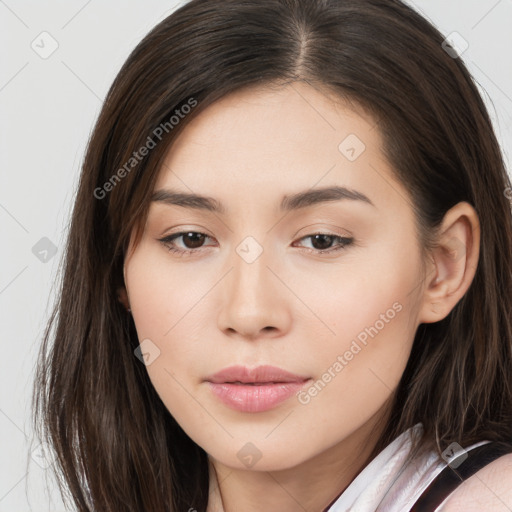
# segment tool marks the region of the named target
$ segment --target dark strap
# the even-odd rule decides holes
[[[447,466],[442,470],[424,491],[409,512],[432,512],[464,481],[488,464],[502,456],[512,452],[512,444],[501,442],[490,442],[467,451],[467,458],[456,468],[455,459],[452,462],[453,467]]]

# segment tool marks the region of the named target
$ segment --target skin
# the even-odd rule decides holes
[[[510,512],[512,508],[512,453],[499,458],[492,463],[486,466],[462,483],[445,501],[440,507],[438,512],[479,512],[483,511],[504,512]]]
[[[494,512],[510,512],[512,508],[512,454],[508,454],[503,456],[486,466],[462,483],[455,492],[451,494],[439,508],[439,512],[460,512],[462,509],[465,512],[480,512],[483,510],[491,510]]]
[[[306,83],[298,82],[280,88],[254,87],[228,95],[206,109],[186,127],[173,144],[160,171],[155,189],[169,188],[214,197],[225,206],[225,214],[152,202],[142,240],[136,247],[131,241],[123,270],[126,287],[122,299],[131,309],[140,341],[147,339],[161,352],[147,367],[148,375],[166,407],[191,438],[209,454],[211,474],[209,512],[278,510],[286,512],[323,510],[362,470],[389,413],[389,400],[404,371],[418,324],[439,321],[449,313],[471,284],[478,259],[480,231],[477,214],[468,203],[459,203],[447,213],[439,234],[440,247],[423,260],[409,194],[396,178],[382,151],[382,141],[375,120],[359,108]],[[246,413],[230,409],[213,395],[203,379],[227,366],[271,364],[318,381],[364,329],[374,325],[395,303],[401,307],[335,376],[305,405],[294,396],[268,412]],[[374,204],[351,200],[328,201],[285,214],[278,210],[283,195],[333,184],[363,192]],[[183,257],[170,252],[159,239],[185,230],[206,234],[202,245],[182,237],[174,240],[174,247],[196,251]],[[354,161],[350,161],[338,146],[352,133],[367,147]],[[235,249],[247,236],[252,236],[263,252],[250,264]],[[250,442],[262,457],[250,468],[236,454]],[[354,238],[354,242],[338,251],[320,255],[322,249],[339,247],[337,236]],[[334,235],[322,245],[310,236],[319,233]]]

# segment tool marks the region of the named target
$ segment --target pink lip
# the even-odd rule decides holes
[[[301,389],[310,378],[293,374],[277,367],[266,365],[251,369],[241,366],[234,366],[226,368],[205,379],[213,393],[224,403],[234,409],[244,412],[259,412],[271,409]]]

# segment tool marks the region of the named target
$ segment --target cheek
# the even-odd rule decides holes
[[[341,320],[333,323],[337,336],[335,342],[330,344],[330,352],[324,362],[324,372],[336,375],[332,380],[335,384],[325,389],[324,404],[331,404],[333,414],[339,417],[350,415],[354,418],[363,418],[382,405],[399,383],[408,361],[417,326],[415,320],[419,306],[414,291],[418,289],[419,263],[411,253],[407,256],[389,248],[381,254],[387,255],[378,264],[368,265],[364,278],[351,281],[344,291],[338,292],[335,301],[342,306],[337,312],[331,305],[330,314]],[[320,380],[329,380],[330,374]],[[322,412],[318,402],[318,413]]]
[[[215,286],[223,272],[219,270],[210,270],[199,275],[197,268],[193,263],[173,261],[164,249],[148,245],[143,245],[134,253],[126,270],[126,281],[134,321],[139,341],[150,340],[159,356],[147,369],[157,391],[165,390],[168,395],[175,391],[179,394],[183,391],[178,384],[187,381],[193,385],[200,382],[207,374],[209,360],[204,361],[208,353],[215,352],[215,341],[219,339],[219,333],[214,332],[215,316],[212,312],[212,299],[215,295]]]
[[[309,268],[300,272],[300,277],[294,278],[291,274],[286,277],[292,282],[294,291],[312,309],[310,329],[316,324],[318,335],[329,343],[321,345],[320,350],[324,348],[341,350],[348,349],[352,339],[358,339],[364,344],[377,330],[381,339],[391,338],[387,343],[390,348],[395,340],[398,345],[408,339],[410,334],[409,323],[416,307],[414,290],[418,291],[419,277],[419,260],[412,249],[408,251],[398,250],[403,241],[397,240],[386,242],[383,236],[382,246],[360,250],[350,253],[336,264],[316,267],[313,274]],[[404,339],[404,328],[408,335]]]
[[[197,392],[195,387],[203,376],[196,371],[202,347],[204,352],[204,329],[200,324],[202,318],[195,314],[201,298],[206,292],[194,282],[194,276],[181,270],[179,265],[169,265],[164,256],[143,249],[138,253],[134,254],[126,273],[126,282],[129,293],[132,312],[138,338],[144,351],[152,353],[151,363],[145,366],[150,379],[155,390],[174,418],[184,427],[196,424],[201,425],[205,422],[200,409],[191,397]]]
[[[317,350],[308,349],[311,365],[315,372],[314,381],[297,396],[304,417],[315,418],[315,424],[322,418],[324,439],[334,439],[343,432],[347,435],[354,431],[376,414],[390,397],[400,380],[408,361],[415,331],[411,326],[410,315],[414,314],[414,308],[408,301],[408,287],[395,284],[394,288],[386,287],[379,289],[354,286],[345,291],[353,294],[349,297],[340,292],[336,298],[340,308],[323,309],[326,320],[333,328],[335,335],[325,334],[317,340]],[[337,320],[329,322],[329,315]],[[330,302],[336,299],[331,295]]]
[[[299,293],[306,294],[308,290],[317,290],[309,294],[311,309],[319,312],[318,318],[312,318],[308,330],[318,332],[313,361],[319,383],[310,395],[322,395],[323,408],[328,401],[340,409],[340,415],[351,409],[356,416],[365,402],[372,408],[385,400],[398,383],[406,366],[417,326],[414,320],[418,309],[413,291],[419,287],[419,259],[415,258],[412,250],[407,254],[389,246],[366,257],[364,261],[356,258],[347,261],[347,266],[340,265],[338,273],[333,273],[329,279],[310,277],[303,280],[303,287]],[[320,293],[319,282],[323,285],[323,293]],[[303,401],[309,401],[306,395]]]
[[[173,333],[181,328],[182,323],[188,316],[193,315],[193,310],[205,293],[204,286],[197,282],[193,273],[186,269],[186,265],[170,264],[166,257],[164,249],[160,250],[156,248],[151,250],[143,248],[133,256],[126,274],[131,307],[139,339],[152,336],[166,344],[173,339]]]

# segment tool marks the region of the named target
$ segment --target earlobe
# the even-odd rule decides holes
[[[477,214],[473,207],[467,202],[460,202],[447,212],[439,232],[437,247],[431,251],[431,265],[424,284],[423,304],[418,319],[420,323],[433,323],[444,319],[466,293],[475,275],[479,256],[480,234],[480,225]]]
[[[129,301],[126,289],[124,286],[118,288],[117,291],[118,300],[122,303],[128,312],[131,312]]]

